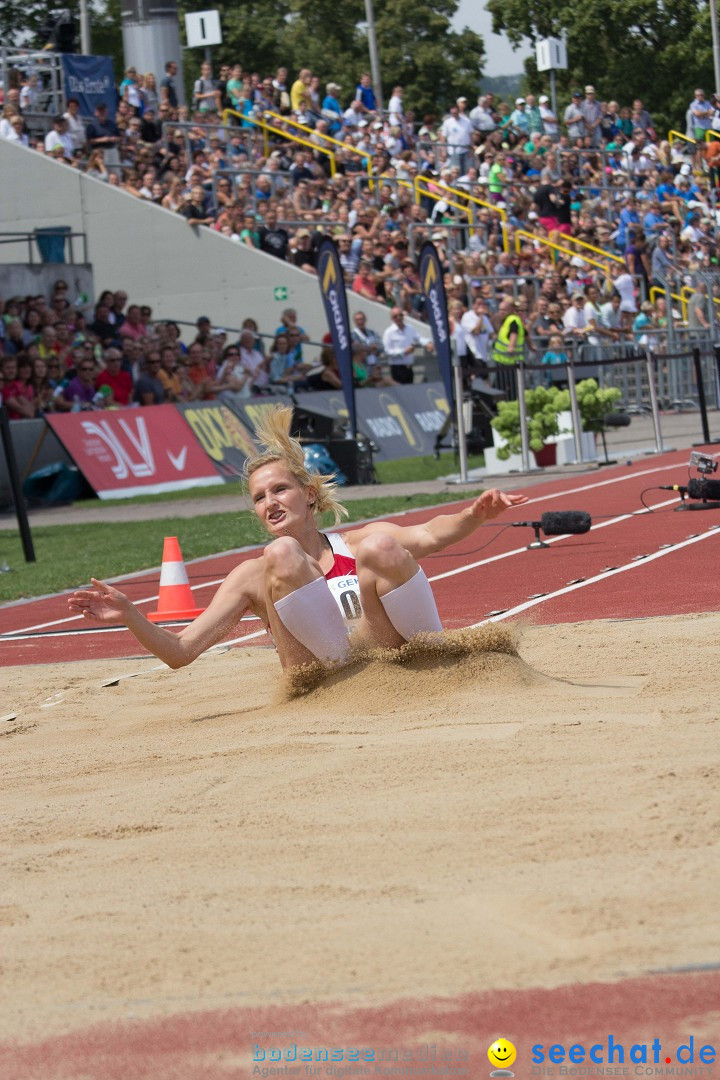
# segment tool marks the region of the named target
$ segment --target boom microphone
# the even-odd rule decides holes
[[[548,545],[541,541],[539,534],[540,530],[549,536],[584,534],[590,530],[592,522],[590,514],[584,511],[555,511],[542,514],[540,521],[526,521],[510,523],[515,527],[532,527],[535,531],[535,541],[529,545],[529,548],[547,547]]]
[[[714,500],[720,500],[720,481],[703,478],[699,479],[693,478],[688,481],[687,489],[688,495],[691,499]]]
[[[689,478],[687,485],[670,485],[662,486],[661,490],[677,491],[680,495],[683,503],[675,509],[684,510],[716,509],[720,504],[720,481],[704,478]],[[690,504],[685,501],[685,495],[694,500],[702,500],[698,503]]]

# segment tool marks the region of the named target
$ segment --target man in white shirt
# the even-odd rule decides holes
[[[476,361],[487,362],[489,353],[489,340],[493,330],[492,324],[488,316],[485,302],[480,296],[473,301],[472,309],[463,315],[461,321],[467,350]]]
[[[392,378],[397,382],[403,384],[411,384],[414,380],[413,366],[415,349],[423,343],[416,331],[404,323],[404,311],[400,308],[394,307],[391,312],[392,324],[384,331],[382,340],[385,353],[390,366]],[[430,347],[428,342],[425,347]]]
[[[458,168],[461,174],[465,172],[467,155],[470,147],[473,129],[472,123],[467,115],[461,113],[457,103],[450,107],[449,114],[443,122],[440,133],[447,144],[448,150],[452,164]]]
[[[67,110],[64,114],[64,118],[67,124],[67,130],[72,142],[73,150],[83,149],[86,141],[86,133],[85,124],[80,115],[80,108],[78,99],[72,97],[67,99]]]
[[[539,98],[539,107],[540,115],[543,125],[543,132],[551,138],[553,142],[557,141],[559,133],[559,127],[556,114],[552,110],[549,105],[549,99],[547,95],[544,95]]]
[[[390,115],[390,123],[398,124],[402,127],[404,120],[402,99],[403,95],[403,88],[400,86],[396,86],[390,99],[388,105],[388,111]]]
[[[570,307],[566,311],[563,316],[563,324],[567,333],[577,337],[585,338],[587,329],[587,320],[584,308],[585,302],[585,298],[582,292],[575,292],[572,296],[572,302]]]
[[[63,116],[56,116],[53,121],[53,128],[45,137],[44,143],[46,153],[51,154],[59,145],[63,150],[63,155],[65,159],[72,160],[73,152],[73,142],[67,128],[67,122]]]
[[[469,117],[474,129],[481,132],[489,132],[495,130],[496,124],[488,104],[488,100],[486,96],[480,96],[476,107],[470,112]]]

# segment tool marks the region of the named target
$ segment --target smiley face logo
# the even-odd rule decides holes
[[[491,1064],[497,1068],[509,1068],[516,1061],[516,1050],[514,1045],[506,1039],[500,1038],[495,1041],[488,1049],[488,1058]]]

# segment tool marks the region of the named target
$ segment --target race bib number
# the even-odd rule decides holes
[[[362,615],[362,611],[358,579],[356,575],[349,575],[327,579],[327,583],[332,595],[339,607],[345,621],[350,622],[359,619]]]

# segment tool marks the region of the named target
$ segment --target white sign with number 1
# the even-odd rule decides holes
[[[211,10],[185,14],[185,23],[188,48],[216,45],[222,43],[222,36],[220,22],[220,15],[218,10]]]

